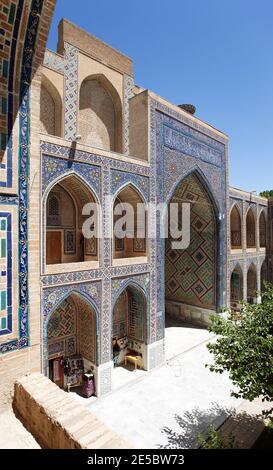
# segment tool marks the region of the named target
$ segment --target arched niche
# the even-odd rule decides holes
[[[53,84],[48,78],[43,75],[41,82],[40,107],[40,132],[54,136],[62,137],[62,122],[63,108],[62,99],[59,92]]]
[[[230,281],[230,303],[231,307],[236,309],[239,307],[239,303],[243,301],[243,272],[241,266],[238,264],[234,269],[231,274]]]
[[[97,321],[96,312],[90,303],[85,300],[82,296],[72,293],[53,311],[46,325],[46,334],[45,353],[47,362],[46,367],[47,374],[52,381],[62,388],[67,389],[68,382],[75,386],[80,385],[80,381],[82,373],[95,369],[98,364],[98,352]],[[72,379],[68,378],[64,366],[64,362],[68,359],[75,369]]]
[[[168,237],[165,241],[165,296],[168,309],[172,309],[172,303],[200,307],[206,309],[216,309],[217,305],[217,283],[218,261],[217,253],[218,241],[217,210],[213,198],[208,189],[205,181],[198,173],[194,172],[182,180],[176,188],[169,203],[179,203],[181,208],[181,203],[185,203],[190,204],[190,242],[188,248],[184,249],[174,249],[172,245],[172,240],[170,232]],[[178,308],[174,306],[174,313]]]
[[[256,246],[256,226],[255,217],[252,208],[249,208],[249,209],[246,216],[246,232],[247,248],[255,248]]]
[[[132,184],[128,184],[119,191],[115,198],[113,206],[113,259],[147,256],[147,222],[146,205],[144,199],[138,190]],[[120,236],[117,229],[123,227],[126,231],[125,237]],[[120,222],[124,220],[125,222],[125,226]]]
[[[119,96],[115,88],[103,74],[88,76],[82,83],[80,87],[79,98],[78,131],[82,138],[82,142],[101,149],[119,152],[123,152],[122,137],[122,108]]]
[[[139,366],[144,367],[144,355],[146,351],[147,337],[147,300],[142,290],[133,285],[129,285],[121,292],[114,305],[113,310],[112,343],[114,366],[124,364],[126,355],[132,352],[139,355]]]
[[[231,211],[230,216],[230,225],[231,245],[231,249],[241,249],[242,247],[242,228],[241,215],[237,205],[234,205]]]
[[[260,248],[266,248],[266,238],[267,240],[266,233],[267,229],[266,218],[264,212],[265,211],[262,211],[259,218],[259,234],[260,244]]]
[[[99,208],[97,200],[92,190],[88,187],[75,175],[68,175],[56,183],[51,189],[47,197],[46,204],[46,264],[48,265],[80,262],[87,261],[98,261],[99,257],[99,238],[96,236],[87,237],[83,232],[83,225],[89,216],[83,215],[83,209],[88,203],[93,203],[97,209],[94,213],[94,219],[97,227],[99,227]]]
[[[252,263],[249,267],[247,273],[247,301],[250,303],[255,303],[257,299],[257,271],[255,265]]]

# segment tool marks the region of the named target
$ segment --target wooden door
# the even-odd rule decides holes
[[[60,231],[48,231],[46,237],[46,263],[49,264],[56,264],[61,263],[62,259],[61,255],[62,245],[62,232]]]

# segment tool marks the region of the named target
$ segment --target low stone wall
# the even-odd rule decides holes
[[[210,315],[215,314],[215,311],[201,308],[173,301],[166,301],[166,313],[172,318],[181,320],[185,322],[204,327],[210,326]]]
[[[45,376],[35,373],[16,381],[14,395],[14,409],[24,425],[31,433],[43,448],[54,449],[109,449],[132,448],[129,444],[124,441],[116,434],[97,419],[95,415],[82,405],[76,401],[73,397],[59,388]]]

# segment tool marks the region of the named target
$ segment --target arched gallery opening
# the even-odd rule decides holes
[[[256,303],[257,299],[257,273],[256,268],[254,264],[251,264],[248,270],[247,275],[247,301],[250,303]]]
[[[147,340],[147,302],[144,293],[137,287],[130,285],[121,293],[115,303],[113,310],[112,350],[113,356],[114,366],[128,366],[130,363],[134,368],[145,368],[145,360]]]
[[[230,222],[231,242],[231,248],[234,249],[241,249],[242,247],[242,227],[240,211],[236,205],[234,205],[231,211],[230,218]]]
[[[246,220],[246,232],[247,244],[247,248],[255,248],[256,246],[256,228],[255,217],[252,208],[250,208],[247,213]]]
[[[48,265],[98,260],[98,238],[90,233],[89,237],[85,237],[82,230],[83,225],[85,221],[89,217],[82,214],[84,206],[89,203],[95,203],[96,201],[94,194],[80,179],[73,175],[63,179],[54,186],[48,195],[46,205],[46,264]],[[99,225],[99,217],[98,210],[89,213],[94,215],[95,224]]]
[[[260,248],[265,248],[266,246],[266,220],[265,215],[263,210],[260,215],[259,222],[259,232],[260,244]]]
[[[43,76],[41,85],[40,106],[40,129],[41,133],[49,134],[49,135],[61,137],[62,135],[62,120],[63,122],[62,113],[63,115],[62,109],[63,109],[61,96],[58,91],[52,83],[47,78]]]
[[[186,203],[190,204],[190,242],[187,249],[173,249],[172,244],[173,240],[169,231],[169,237],[165,241],[165,294],[166,316],[166,327],[171,319],[178,318],[184,321],[197,323],[206,321],[206,311],[214,311],[217,307],[217,267],[218,263],[217,256],[218,232],[216,214],[212,197],[209,193],[202,179],[195,172],[181,182],[176,189],[169,203],[180,203]]]
[[[96,75],[85,79],[81,85],[80,89],[79,102],[78,131],[82,138],[82,142],[101,149],[122,152],[122,111],[121,102],[117,92],[111,83],[102,75]]]
[[[126,258],[143,257],[147,256],[147,218],[145,201],[138,191],[131,185],[127,185],[119,192],[115,199],[113,206],[113,259]]]
[[[240,309],[240,304],[243,300],[243,272],[239,264],[234,269],[231,275],[230,282],[230,304],[231,308],[235,310]]]
[[[48,375],[50,379],[60,387],[66,390],[72,387],[79,387],[82,383],[82,377],[84,373],[95,372],[98,358],[97,348],[96,313],[93,307],[82,297],[76,294],[72,294],[62,302],[51,315],[47,325],[46,338],[46,347],[48,363]]]

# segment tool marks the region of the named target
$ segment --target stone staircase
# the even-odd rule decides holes
[[[36,373],[24,377],[15,383],[14,402],[14,408],[20,419],[29,432],[31,433],[42,448],[57,449],[129,449],[133,447],[110,429],[83,405],[76,403],[74,399],[67,393],[62,390],[46,377],[41,374]]]

